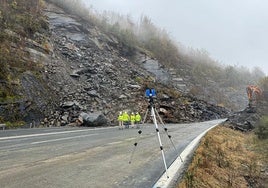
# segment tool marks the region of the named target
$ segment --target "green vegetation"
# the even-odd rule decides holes
[[[1,30],[8,29],[22,36],[27,37],[33,37],[33,35],[37,32],[39,32],[42,28],[46,28],[47,26],[45,19],[46,18],[42,16],[41,10],[42,11],[43,2],[40,0],[2,0],[1,3],[1,10],[0,8],[1,14],[1,20],[0,24],[1,26]]]
[[[19,128],[25,125],[25,122],[21,121],[18,121],[14,122],[10,123],[12,122],[5,122],[7,130],[8,129],[10,129]]]
[[[268,76],[266,77],[265,77],[261,79],[260,79],[259,83],[260,82],[259,84],[262,88],[264,91],[268,91]]]
[[[7,128],[13,128],[22,126],[25,122],[21,122],[22,114],[15,107],[24,96],[22,96],[21,83],[21,75],[30,70],[34,74],[38,74],[40,67],[40,63],[32,61],[26,47],[29,47],[29,41],[35,41],[41,45],[45,43],[44,39],[40,37],[37,33],[45,34],[48,29],[48,24],[45,16],[41,13],[44,6],[44,1],[40,0],[1,0],[0,3],[0,72],[0,103],[3,107],[0,112],[6,115],[1,117],[0,118],[0,123],[7,123]]]
[[[268,140],[268,104],[268,77],[263,77],[259,82],[260,87],[262,88],[263,92],[262,100],[259,103],[260,108],[259,110],[262,115],[256,127],[255,133],[258,137],[259,139]]]
[[[267,116],[263,116],[260,120],[256,128],[255,133],[258,137],[260,139],[268,139],[268,116],[266,115]]]
[[[39,0],[2,0],[0,8],[0,67],[1,65],[0,74],[0,101],[6,101],[11,99],[15,97],[16,93],[14,87],[14,80],[17,80],[15,84],[17,87],[19,83],[18,77],[19,79],[20,74],[26,71],[31,70],[33,71],[38,69],[39,67],[34,64],[35,63],[26,58],[30,55],[25,51],[26,39],[29,38],[34,40],[36,39],[35,32],[42,32],[48,28],[48,26],[45,18],[42,14],[43,1]]]

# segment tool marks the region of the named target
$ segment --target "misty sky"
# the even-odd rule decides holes
[[[268,75],[268,13],[267,9],[268,5],[268,0],[164,0],[83,0],[94,7],[93,8],[99,11],[109,10],[126,15],[131,15],[134,21],[138,21],[142,14],[149,17],[155,25],[166,30],[170,35],[175,40],[185,46],[200,49],[205,49],[210,55],[214,59],[223,64],[243,66],[250,68],[259,67]]]

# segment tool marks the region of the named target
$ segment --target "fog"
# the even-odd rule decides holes
[[[121,14],[130,16],[133,20],[138,22],[139,18],[143,15],[148,16],[157,27],[165,29],[174,40],[182,45],[196,49],[205,49],[210,55],[210,57],[218,61],[219,63],[228,65],[245,66],[252,70],[255,67],[259,67],[268,75],[268,24],[268,11],[265,10],[268,5],[268,1],[264,0],[204,0],[200,1],[194,0],[171,0],[165,1],[157,0],[82,0],[94,9],[100,12],[110,10]]]

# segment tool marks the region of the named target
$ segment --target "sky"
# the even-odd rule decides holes
[[[82,0],[99,12],[110,10],[125,15],[130,15],[133,21],[138,21],[142,15],[148,16],[155,25],[161,29],[165,29],[172,39],[186,47],[190,47],[196,49],[203,49],[207,51],[212,59],[216,60],[222,64],[248,67],[251,71],[255,67],[259,67],[268,76],[268,13],[267,9],[268,5],[268,0]]]

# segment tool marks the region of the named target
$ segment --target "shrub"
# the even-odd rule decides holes
[[[15,122],[12,122],[14,123],[8,122],[4,123],[6,124],[6,128],[9,129],[19,128],[25,125],[25,122],[23,121],[19,121]]]
[[[268,137],[268,116],[263,116],[260,120],[257,126],[255,133],[258,137],[260,139],[267,139]]]

